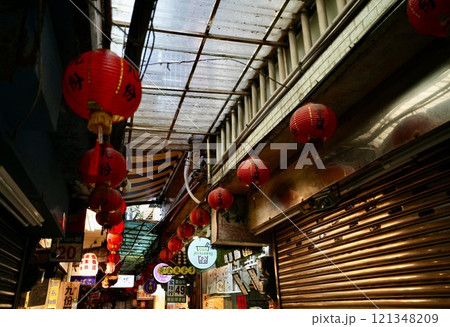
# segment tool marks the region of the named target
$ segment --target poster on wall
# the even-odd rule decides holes
[[[188,258],[193,266],[199,269],[206,269],[212,266],[215,262],[217,258],[217,250],[212,248],[210,240],[206,238],[197,238],[191,242],[188,248]]]

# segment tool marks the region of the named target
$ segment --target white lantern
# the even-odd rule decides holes
[[[80,275],[85,276],[96,276],[98,271],[98,265],[97,256],[93,253],[87,253],[83,255],[82,260],[79,267],[80,273]]]

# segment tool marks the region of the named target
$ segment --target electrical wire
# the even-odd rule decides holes
[[[146,72],[149,65],[150,60],[153,53],[155,42],[154,22],[155,12],[156,12],[157,0],[153,1],[153,6],[150,18],[149,27],[149,32],[147,33],[144,53],[142,57],[142,61],[141,66],[145,68],[141,69],[141,77],[140,75],[141,81],[144,77]],[[147,60],[145,60],[146,54],[148,49],[148,45],[150,38],[150,33],[152,36],[152,44],[151,46],[149,55]],[[144,67],[144,63],[145,61],[145,65]]]

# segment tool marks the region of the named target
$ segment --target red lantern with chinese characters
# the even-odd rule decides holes
[[[177,236],[181,239],[188,239],[193,236],[195,232],[195,227],[188,223],[184,223],[177,227]]]
[[[101,126],[103,134],[111,134],[112,124],[123,121],[134,114],[140,104],[142,92],[140,77],[135,67],[125,59],[118,56],[110,50],[100,49],[84,53],[70,62],[66,68],[63,77],[62,90],[66,102],[75,113],[88,120],[88,129],[96,134]]]
[[[391,143],[393,148],[395,148],[414,140],[418,138],[438,126],[439,123],[435,120],[429,117],[424,114],[416,114],[402,119],[394,129],[391,135]]]
[[[107,243],[114,244],[121,244],[123,242],[123,238],[122,234],[108,234],[107,237]]]
[[[266,164],[260,159],[254,158],[248,158],[239,165],[237,174],[240,181],[243,185],[248,186],[252,185],[253,183],[258,186],[262,186],[269,180],[270,176],[270,171]]]
[[[217,187],[217,188],[210,192],[208,196],[208,202],[211,207],[215,210],[223,209],[227,209],[230,208],[233,203],[234,199],[233,195],[227,190],[223,188],[219,187]]]
[[[96,149],[92,149],[85,153],[80,162],[78,167],[81,175],[81,178],[84,184],[90,187],[94,187],[100,184],[105,184],[111,188],[115,188],[119,186],[125,178],[127,173],[126,166],[126,161],[122,154],[114,149],[110,144],[101,144],[99,149],[98,158],[94,158]]]
[[[332,165],[321,171],[321,174],[322,180],[325,186],[327,186],[336,182],[340,180],[354,172],[355,170],[353,167],[345,165]]]
[[[169,249],[165,248],[160,252],[160,258],[162,261],[167,263],[168,262],[173,259],[174,254]]]
[[[118,234],[122,233],[125,229],[125,225],[123,220],[121,220],[120,223],[119,223],[108,229],[108,233],[114,234]]]
[[[177,237],[172,237],[169,241],[167,245],[168,250],[174,253],[178,252],[182,249],[183,245],[183,242]]]
[[[98,212],[96,215],[96,220],[98,224],[106,228],[112,228],[124,221],[122,219],[123,215],[121,212],[117,211],[112,211],[114,212]]]
[[[118,210],[121,206],[123,202],[120,192],[116,190],[103,185],[96,187],[91,193],[88,199],[89,207],[92,210],[98,212],[112,212]]]
[[[115,264],[119,262],[120,262],[121,258],[119,254],[115,252],[110,252],[112,253],[108,254],[107,259],[108,262],[111,262]]]
[[[122,243],[119,244],[115,244],[107,243],[107,249],[112,252],[116,252],[120,250]]]
[[[200,207],[199,207],[195,209],[190,213],[190,220],[192,224],[198,227],[201,227],[206,225],[209,224],[210,220],[210,216],[209,212],[204,209]]]
[[[408,0],[407,9],[408,18],[410,23],[417,32],[421,34],[434,36],[437,37],[445,37],[449,35],[450,23],[450,1],[446,0]]]
[[[296,110],[291,117],[290,124],[290,132],[296,140],[302,143],[322,143],[329,139],[334,134],[337,124],[337,119],[335,113],[329,108],[321,104],[307,103]]]

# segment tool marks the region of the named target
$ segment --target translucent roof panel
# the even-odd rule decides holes
[[[157,2],[153,21],[149,26],[139,66],[142,77],[143,93],[141,103],[133,118],[128,121],[126,140],[133,142],[154,137],[166,144],[168,149],[189,150],[188,140],[194,135],[205,136],[215,132],[237,102],[249,93],[251,82],[257,78],[260,73],[265,74],[267,59],[280,45],[286,46],[286,29],[299,18],[298,13],[305,2],[296,0],[223,0],[219,1],[205,0],[161,0]],[[113,27],[111,33],[112,40],[111,50],[123,56],[134,5],[134,0],[112,0]]]
[[[204,32],[207,25],[212,8],[213,1],[209,0],[165,0],[161,1],[158,1],[156,11],[154,22],[154,27],[157,29],[165,29],[181,31],[200,32]]]

